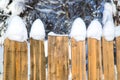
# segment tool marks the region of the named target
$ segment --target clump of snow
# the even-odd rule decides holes
[[[77,41],[81,41],[85,40],[86,36],[86,26],[84,22],[81,18],[76,18],[73,23],[72,26],[71,32],[70,33],[70,37],[72,37]]]
[[[120,0],[118,0],[118,6],[120,6]]]
[[[0,0],[0,9],[4,10],[7,6],[10,0]]]
[[[115,37],[119,37],[120,35],[120,26],[116,26],[118,27],[115,27]]]
[[[22,12],[23,14],[23,12],[25,9],[25,3],[24,2],[19,0],[16,0],[12,2],[8,7],[12,14],[13,15],[20,15]]]
[[[98,40],[100,40],[102,35],[102,26],[100,22],[96,19],[92,21],[89,26],[87,30],[87,37],[90,38],[94,38]]]
[[[114,39],[115,31],[114,23],[110,21],[106,22],[106,23],[103,28],[103,38],[104,36],[107,41],[112,41]]]
[[[114,15],[115,17],[117,12],[116,6],[113,0],[111,0],[112,10],[112,11]]]
[[[37,40],[44,40],[45,36],[45,31],[43,22],[39,19],[37,19],[33,22],[30,33],[30,37]]]
[[[105,24],[108,20],[113,22],[113,14],[112,5],[109,3],[105,3],[104,8],[103,15],[103,19],[102,23]]]
[[[28,37],[27,36],[27,30],[25,25],[22,19],[18,16],[13,16],[10,21],[8,25],[8,28],[6,32],[5,38],[9,38],[8,39],[17,41],[22,42],[26,41]]]
[[[49,32],[48,36],[49,35],[54,36],[67,36],[69,35],[65,35],[57,34],[53,32]]]
[[[2,46],[4,42],[4,36],[0,37],[0,46]]]

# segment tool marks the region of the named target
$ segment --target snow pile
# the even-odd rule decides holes
[[[7,6],[9,2],[9,0],[0,0],[0,9],[4,10]]]
[[[113,8],[112,4],[108,3],[105,3],[104,7],[103,16],[103,27],[104,25],[103,30],[103,35],[107,41],[112,41],[114,39],[115,31],[113,19],[113,15],[115,12],[113,9]]]
[[[98,40],[100,40],[102,35],[102,26],[100,22],[96,19],[92,21],[87,30],[87,37],[90,38],[94,38]]]
[[[118,27],[115,27],[115,37],[120,37],[120,26],[116,26]]]
[[[113,13],[112,6],[110,3],[105,3],[104,8],[103,15],[103,19],[102,23],[104,24],[108,21],[112,21],[113,23],[113,15],[112,17]]]
[[[13,15],[20,15],[22,12],[23,14],[23,12],[25,9],[25,2],[22,0],[23,1],[19,0],[14,0],[8,7],[12,14]]]
[[[112,41],[114,39],[115,31],[114,23],[110,21],[109,21],[104,25],[103,30],[103,35],[107,41]]]
[[[16,16],[12,17],[10,22],[9,22],[7,31],[5,37],[6,38],[10,39],[11,40],[20,41],[18,42],[23,42],[27,40],[27,30],[23,21],[19,16]]]
[[[117,12],[116,6],[113,0],[111,0],[112,10],[112,11],[114,15],[115,17]]]
[[[33,22],[30,33],[30,37],[37,40],[44,40],[45,36],[45,31],[43,22],[39,19],[37,19]]]
[[[77,41],[81,41],[85,40],[86,36],[86,26],[84,22],[81,18],[77,18],[77,20],[76,18],[72,25],[71,34],[70,32],[70,37],[72,37]]]
[[[0,37],[0,46],[2,46],[4,42],[4,36]]]

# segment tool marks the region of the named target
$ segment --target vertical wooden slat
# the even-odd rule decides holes
[[[66,36],[55,36],[49,35],[48,40],[48,53],[49,51],[48,56],[48,80],[68,80],[68,72],[69,74],[68,70],[69,72],[68,67],[68,60],[69,62],[68,55],[68,37]]]
[[[102,63],[102,54],[101,49],[102,51],[101,46],[101,41],[97,41],[97,45],[96,43],[97,47],[97,52],[96,50],[97,54],[97,57],[96,62],[97,60],[96,64],[97,68],[96,66],[97,72],[97,74],[96,72],[97,76],[97,80],[103,80],[102,76],[103,78],[103,74]]]
[[[15,80],[15,42],[13,41],[9,41],[11,40],[6,39],[4,45],[4,80]]]
[[[99,40],[91,38],[89,38],[88,41],[88,80],[102,80],[102,68],[101,55],[101,45],[99,44],[101,44]]]
[[[72,80],[86,80],[86,51],[85,48],[86,50],[85,45],[85,41],[81,41],[77,42],[76,40],[72,38],[71,40],[72,48],[71,46],[72,54]]]
[[[113,48],[113,41],[106,41],[103,37],[102,41],[103,51],[102,49],[103,55],[103,59],[104,73],[104,80],[115,80],[115,75],[114,72],[115,74],[114,69],[114,56],[113,51],[114,53]]]
[[[117,66],[117,79],[120,80],[120,37],[117,37],[116,40],[116,54]]]
[[[15,53],[16,57],[16,66],[15,64],[16,68],[16,80],[21,80],[21,75],[20,77],[21,73],[21,59],[20,55],[21,57],[20,50],[20,46],[19,48],[20,44],[21,43],[16,43],[15,47],[17,52],[18,51],[20,51]]]
[[[21,71],[21,75],[20,73],[21,77],[21,80],[28,80],[28,54],[27,43],[25,42],[21,43],[20,44],[20,57],[21,61],[20,65],[21,69],[20,68]],[[18,52],[19,52],[19,51],[18,50]]]
[[[31,76],[30,80],[46,80],[46,69],[45,65],[46,65],[45,59],[44,46],[44,41],[38,40],[30,39],[30,54],[31,68]]]
[[[27,73],[28,71],[28,69],[27,66],[28,68],[27,64],[28,66],[27,61],[27,57],[28,59],[27,52],[27,46],[26,42],[18,42],[7,39],[5,40],[4,49],[4,80],[25,80],[29,79],[26,77],[28,77]]]

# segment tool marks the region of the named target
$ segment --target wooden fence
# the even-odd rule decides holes
[[[120,80],[120,37],[116,38],[116,40],[114,41],[106,41],[103,37],[102,40],[97,40],[93,38],[88,38],[87,40],[83,41],[76,41],[74,38],[70,39],[69,40],[68,36],[55,36],[49,35],[48,40],[48,72],[46,73],[46,65],[44,49],[44,45],[43,41],[36,40],[32,39],[30,39],[30,59],[31,71],[30,80]],[[27,46],[26,42],[20,43],[21,42],[12,41],[8,39],[6,39],[4,45],[4,80],[28,80],[27,70],[28,66],[27,55],[28,55]],[[71,46],[71,51],[72,59],[70,64],[69,55],[69,51],[68,47]],[[70,72],[71,70],[72,75],[72,79],[68,79]],[[88,44],[88,53],[87,51],[86,44]],[[116,54],[116,59],[114,59],[114,54]],[[115,66],[117,67],[117,71],[115,70]],[[70,65],[72,65],[72,68],[70,68]],[[70,42],[71,44],[71,45],[69,44]],[[87,55],[88,57],[88,58],[86,57]],[[114,73],[117,72],[117,74]],[[115,63],[116,60],[116,65]],[[88,61],[88,65],[87,63]],[[47,75],[47,79],[46,77]]]

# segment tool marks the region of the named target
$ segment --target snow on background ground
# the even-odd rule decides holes
[[[2,80],[3,67],[3,47],[0,46],[0,80]]]

